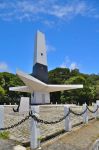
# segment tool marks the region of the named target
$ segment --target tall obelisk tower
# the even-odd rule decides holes
[[[48,83],[48,74],[47,59],[46,47],[45,40],[45,36],[42,32],[38,31],[37,31],[35,40],[34,49],[34,62],[32,75],[36,78],[40,80],[45,83]],[[50,98],[49,93],[33,92],[32,96],[31,97],[31,104],[39,104],[50,103]]]

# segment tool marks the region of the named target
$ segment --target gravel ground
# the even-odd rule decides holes
[[[95,120],[91,121],[88,125],[84,125],[80,128],[77,129],[77,128],[72,131],[73,132],[67,133],[61,136],[55,140],[55,139],[48,142],[42,145],[42,150],[56,150],[54,149],[61,150],[94,150],[96,149],[92,149],[92,146],[95,140],[99,138],[99,120]],[[98,148],[97,150],[99,150]]]
[[[63,117],[64,115],[64,107],[63,105],[59,106],[55,105],[57,106],[40,106],[40,118],[44,120],[52,121],[59,120],[59,118]],[[29,142],[30,140],[30,120],[27,120],[27,121],[17,127],[14,128],[9,130],[10,132],[10,139],[17,140],[17,141],[25,143],[25,142]],[[7,127],[16,123],[22,119],[25,118],[26,115],[29,115],[27,114],[21,115],[18,113],[13,112],[13,107],[17,107],[15,106],[5,106],[5,117],[4,121],[5,123],[5,127]],[[42,138],[46,137],[47,136],[55,133],[63,129],[64,129],[64,121],[61,122],[57,124],[53,125],[38,124],[38,125],[40,129],[40,133]],[[82,116],[76,116],[72,114],[70,115],[72,124],[73,125],[82,121]],[[76,112],[82,112],[82,107],[72,107],[71,109],[75,111]],[[91,117],[94,115],[89,113],[89,116]]]

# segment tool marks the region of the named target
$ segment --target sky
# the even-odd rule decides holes
[[[45,34],[46,40],[47,53],[48,69],[49,70],[55,69],[56,67],[60,67],[73,69],[78,68],[81,72],[91,74],[93,73],[98,74],[99,72],[99,0],[0,0],[0,72],[6,72],[16,73],[17,69],[21,70],[27,73],[32,73],[33,61],[34,41],[35,35],[37,30],[39,30]]]

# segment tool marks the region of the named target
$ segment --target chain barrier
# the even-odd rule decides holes
[[[77,116],[81,116],[82,115],[87,111],[87,107],[83,112],[79,113],[75,112],[74,111],[70,109],[70,112],[75,115]]]
[[[94,113],[96,113],[97,112],[99,107],[97,106],[96,110],[94,111],[93,111],[87,106],[86,106],[89,111],[89,112]]]
[[[54,124],[58,123],[62,121],[70,114],[70,109],[67,114],[58,120],[54,121],[48,121],[37,118],[36,116],[32,114],[32,113],[31,111],[30,115],[33,119],[39,123],[48,124]]]
[[[14,107],[13,110],[15,112],[19,112],[19,109],[20,105],[18,105],[16,109]]]
[[[48,124],[55,124],[60,122],[64,120],[64,118],[65,120],[67,116],[71,113],[77,116],[81,116],[82,115],[88,110],[92,113],[95,113],[99,108],[99,107],[98,105],[95,111],[90,110],[88,106],[86,104],[86,108],[83,112],[79,113],[75,112],[69,108],[69,110],[67,114],[58,120],[54,121],[47,121],[39,118],[35,115],[31,112],[33,111],[30,111],[28,116],[27,116],[23,119],[15,124],[4,128],[0,128],[0,132],[1,130],[5,131],[3,130],[8,130],[18,126],[25,122],[27,120],[31,117],[32,118],[39,123]]]
[[[4,128],[0,128],[0,132],[2,129],[2,131],[11,129],[20,125],[24,122],[29,119],[30,115],[27,116],[23,119],[15,124]]]

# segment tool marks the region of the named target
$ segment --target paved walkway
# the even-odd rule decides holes
[[[92,146],[95,140],[99,138],[99,120],[96,121],[95,120],[91,121],[88,125],[84,125],[80,128],[76,129],[78,128],[76,128],[71,132],[65,134],[56,139],[54,139],[50,141],[45,144],[42,145],[42,150],[56,150],[54,149],[61,150],[92,150]]]
[[[82,125],[82,127],[81,128],[77,127],[75,129],[74,128],[72,132],[66,133],[63,135],[59,137],[44,143],[42,146],[42,150],[56,150],[54,149],[61,150],[92,150],[92,146],[95,140],[99,138],[99,120],[96,121],[95,120],[91,121],[88,125]],[[0,150],[13,150],[13,147],[17,144],[13,142],[14,141],[8,140],[4,140],[0,139]]]

